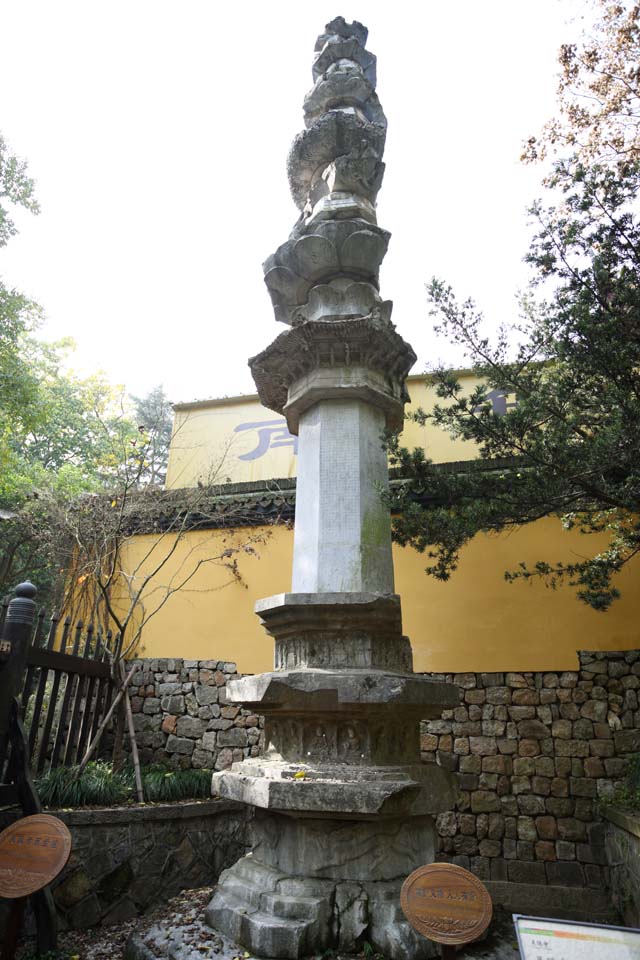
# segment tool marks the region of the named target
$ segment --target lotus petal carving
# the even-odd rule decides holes
[[[376,272],[386,252],[388,241],[379,233],[375,233],[371,230],[357,230],[345,239],[340,250],[340,259],[342,268],[350,272],[366,274],[371,272],[371,264],[377,264]]]
[[[304,312],[306,320],[319,320],[344,319],[352,317],[360,317],[368,315],[376,305],[380,303],[380,298],[376,289],[372,284],[339,280],[328,284],[321,284],[314,287],[310,291],[308,303]]]
[[[298,274],[309,281],[314,281],[335,270],[337,266],[337,253],[335,245],[323,236],[313,235],[303,236],[293,244],[294,257]]]
[[[288,324],[295,323],[295,314],[307,303],[310,291],[318,281],[337,279],[342,274],[352,279],[356,276],[377,288],[379,268],[388,246],[390,234],[361,220],[346,221],[324,221],[317,224],[312,232],[295,235],[278,249],[264,264],[265,279],[274,307],[277,319]]]

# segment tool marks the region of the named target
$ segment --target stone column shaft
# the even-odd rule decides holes
[[[298,470],[292,587],[294,593],[375,592],[392,595],[394,587],[389,511],[382,502],[381,494],[388,486],[387,458],[381,439],[385,426],[384,412],[361,400],[325,400],[317,403],[301,415],[299,427]]]

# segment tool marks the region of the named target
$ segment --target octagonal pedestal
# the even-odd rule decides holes
[[[287,816],[257,812],[254,824],[254,850],[221,875],[214,897],[206,910],[207,921],[238,941],[256,956],[294,959],[331,948],[355,953],[365,941],[392,960],[421,960],[439,955],[435,946],[411,929],[400,909],[400,886],[417,861],[426,863],[434,859],[435,828],[431,817],[374,820],[294,819]]]

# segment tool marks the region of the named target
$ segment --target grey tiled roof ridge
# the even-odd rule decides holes
[[[217,496],[243,499],[265,494],[273,496],[280,494],[295,493],[297,482],[297,477],[290,478],[272,478],[255,481],[249,481],[217,485],[211,489],[212,494]],[[482,459],[450,461],[432,464],[436,471],[450,472],[486,471],[511,468],[518,462],[516,457],[511,458],[498,458],[491,460]],[[391,482],[401,482],[402,474],[396,469],[390,469],[390,476]],[[177,490],[181,488],[168,488]]]

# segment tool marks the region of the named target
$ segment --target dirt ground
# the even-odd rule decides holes
[[[204,910],[212,895],[212,887],[206,887],[184,892],[146,915],[106,927],[98,927],[85,931],[68,931],[59,936],[59,953],[55,960],[122,960],[127,942],[132,935],[149,950],[149,956],[179,960],[248,960],[249,954],[236,944],[232,944],[203,923]],[[497,910],[485,940],[459,950],[458,957],[470,960],[519,960],[520,956],[510,914]],[[34,943],[26,940],[17,953],[17,960],[29,960],[33,957]],[[367,950],[361,957],[365,960],[384,960]],[[348,960],[335,956],[331,960]],[[328,960],[326,953],[321,960]]]

